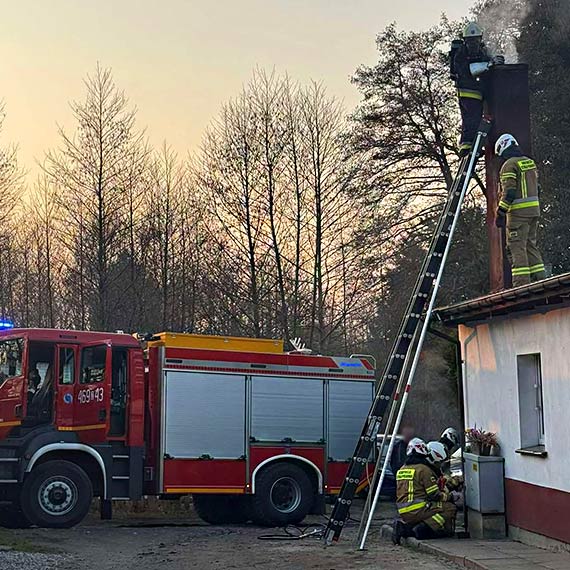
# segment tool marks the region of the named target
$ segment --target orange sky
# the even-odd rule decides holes
[[[35,159],[42,157],[45,150],[57,144],[57,124],[72,128],[68,101],[83,98],[82,78],[98,63],[113,69],[115,80],[139,109],[138,124],[147,130],[151,142],[157,144],[166,139],[182,155],[198,145],[205,127],[223,102],[238,91],[256,65],[288,73],[294,79],[305,81],[310,78],[324,81],[330,93],[343,98],[349,107],[357,102],[358,96],[348,77],[360,63],[373,63],[375,55],[374,37],[388,22],[397,21],[402,28],[426,27],[437,21],[444,10],[452,19],[466,15],[473,0],[99,0],[4,0],[2,4],[1,63],[0,99],[5,102],[7,114],[0,143],[14,142],[19,145],[21,162],[32,174],[35,170]]]

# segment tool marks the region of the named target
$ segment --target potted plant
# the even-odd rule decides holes
[[[475,424],[475,427],[466,429],[466,442],[470,445],[471,453],[483,456],[490,456],[492,448],[498,449],[500,447],[498,441],[496,433],[489,432],[479,428]]]

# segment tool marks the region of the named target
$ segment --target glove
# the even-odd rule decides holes
[[[504,65],[505,63],[505,57],[502,55],[497,55],[492,59],[492,63],[495,65]]]
[[[500,208],[497,211],[497,212],[495,220],[495,224],[497,228],[504,228],[506,225],[506,213],[504,209]]]
[[[459,492],[453,491],[450,495],[450,501],[458,507],[461,508],[463,505],[463,494]]]

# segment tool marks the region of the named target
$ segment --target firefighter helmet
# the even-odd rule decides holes
[[[408,444],[406,452],[408,456],[414,453],[424,456],[428,456],[428,449],[426,443],[422,439],[418,438],[413,438]]]
[[[511,146],[518,145],[518,143],[514,136],[508,133],[504,133],[506,134],[501,135],[496,142],[495,147],[495,153],[500,157],[502,156],[505,150]]]
[[[447,452],[445,446],[441,442],[437,441],[431,441],[427,444],[428,452],[427,459],[430,464],[435,465],[439,465],[447,459]]]
[[[463,39],[472,38],[482,38],[483,34],[482,28],[475,22],[469,22],[465,27],[463,31]]]
[[[445,447],[447,451],[455,450],[460,444],[460,439],[458,431],[454,427],[450,427],[445,429],[441,435],[439,440]]]

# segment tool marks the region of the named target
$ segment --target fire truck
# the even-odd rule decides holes
[[[80,522],[88,513],[93,497],[100,497],[101,517],[110,519],[112,500],[136,500],[148,495],[174,499],[191,493],[198,515],[210,524],[251,521],[265,525],[281,525],[300,521],[310,512],[322,512],[326,496],[338,493],[344,479],[350,457],[374,395],[374,359],[364,356],[336,357],[308,354],[304,351],[283,352],[283,341],[170,333],[161,333],[143,341],[128,334],[44,329],[13,329],[0,332],[0,525],[68,528]]]

